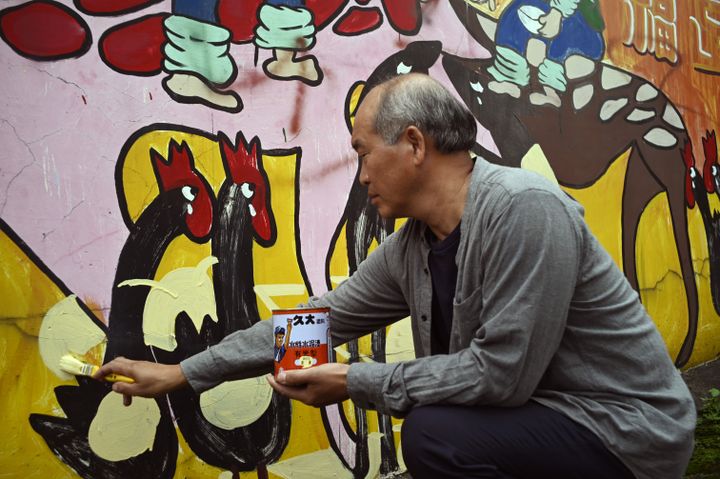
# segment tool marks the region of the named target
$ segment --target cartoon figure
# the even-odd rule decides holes
[[[220,90],[231,84],[237,76],[237,67],[229,52],[232,32],[219,24],[216,13],[217,0],[173,0],[173,14],[165,19],[163,24],[168,41],[163,48],[164,59],[163,68],[171,74],[163,80],[163,85],[168,94],[175,100],[182,103],[200,103],[210,107],[238,113],[243,107],[242,101],[236,92]]]
[[[318,85],[322,80],[323,76],[315,56],[306,56],[299,59],[295,58],[297,51],[306,51],[314,46],[316,30],[312,11],[305,7],[305,0],[266,0],[265,4],[261,7],[258,13],[258,25],[255,30],[255,43],[258,48],[273,49],[274,56],[264,62],[263,69],[270,78],[285,80],[300,80],[312,86]]]
[[[289,317],[287,320],[287,335],[285,334],[286,330],[280,326],[277,326],[274,331],[275,338],[274,353],[274,358],[276,362],[280,362],[283,358],[289,345],[291,335],[292,325],[292,321]]]
[[[598,0],[516,0],[509,5],[500,17],[497,28],[496,41],[497,47],[493,65],[487,71],[497,80],[487,85],[492,91],[509,95],[516,98],[520,97],[521,89],[530,83],[530,64],[538,66],[538,79],[545,92],[530,94],[530,102],[536,105],[550,104],[559,107],[562,102],[557,92],[566,92],[567,80],[564,62],[570,55],[580,55],[596,61],[602,58],[605,46],[602,35],[604,24],[599,8]],[[532,47],[544,47],[545,51],[537,56]],[[533,62],[535,56],[542,57]]]

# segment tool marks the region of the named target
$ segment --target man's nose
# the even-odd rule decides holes
[[[361,184],[365,186],[369,185],[369,176],[367,173],[366,169],[362,160],[360,160],[361,164],[360,163],[359,181]]]

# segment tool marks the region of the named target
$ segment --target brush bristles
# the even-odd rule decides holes
[[[85,363],[71,355],[65,355],[60,359],[60,363],[59,365],[62,370],[70,374],[76,375],[89,376],[93,375],[94,369],[94,365]]]

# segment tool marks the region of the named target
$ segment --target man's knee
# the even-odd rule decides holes
[[[434,407],[421,407],[414,408],[404,420],[401,431],[402,451],[404,461],[410,471],[417,470],[426,466],[424,463],[430,454],[433,447],[437,445],[437,434],[433,433],[435,421]]]

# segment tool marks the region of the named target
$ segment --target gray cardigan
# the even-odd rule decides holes
[[[434,403],[514,407],[533,400],[560,412],[595,432],[611,452],[621,459],[638,478],[681,478],[692,451],[696,411],[688,390],[671,361],[661,336],[621,272],[584,223],[582,207],[540,176],[518,169],[502,167],[477,159],[461,223],[461,237],[457,256],[458,272],[449,354],[430,356],[432,286],[427,264],[429,250],[422,221],[410,220],[361,264],[356,273],[332,292],[310,300],[311,305],[332,308],[331,328],[335,346],[411,315],[416,360],[400,363],[354,363],[348,373],[349,395],[357,405],[402,417],[414,406]],[[272,371],[272,333],[269,321],[261,321],[248,330],[233,333],[219,344],[180,363],[193,389],[200,392],[226,380],[260,375]]]

